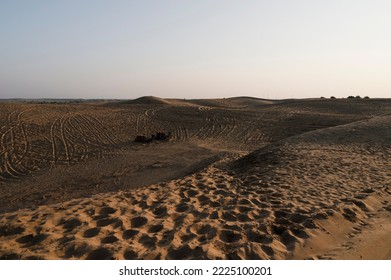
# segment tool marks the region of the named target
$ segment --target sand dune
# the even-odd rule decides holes
[[[122,102],[125,104],[132,104],[151,105],[161,105],[170,104],[170,102],[161,98],[156,97],[152,96],[145,96],[133,100]]]
[[[241,98],[224,107],[212,103],[184,106],[167,101],[162,103],[103,105],[46,105],[46,115],[38,114],[36,104],[3,104],[1,182],[1,207],[0,222],[0,258],[9,259],[391,259],[391,175],[390,171],[391,129],[390,103],[384,100],[307,100],[263,103]],[[170,142],[137,145],[131,141],[136,134],[150,134],[159,129],[174,132]],[[83,180],[70,180],[77,176]]]

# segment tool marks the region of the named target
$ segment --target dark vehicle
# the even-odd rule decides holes
[[[154,139],[162,141],[167,140],[171,137],[171,133],[169,132],[168,134],[161,132],[157,132],[157,133]]]
[[[163,141],[168,140],[171,136],[171,132],[168,132],[167,134],[163,132],[157,132],[156,135],[151,135],[151,137],[142,136],[140,135],[135,138],[134,142],[145,143],[150,143],[154,140]]]
[[[144,143],[148,143],[152,142],[153,139],[151,138],[149,138],[145,136],[136,136],[135,140],[133,141],[135,142]]]

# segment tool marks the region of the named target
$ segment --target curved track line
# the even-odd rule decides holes
[[[95,118],[91,116],[86,116],[86,118],[90,121],[92,126],[98,131],[101,133],[104,138],[106,138],[107,142],[117,148],[119,147],[117,142],[120,142],[120,140],[112,133],[100,122]]]
[[[51,128],[51,135],[52,153],[52,162],[55,167],[57,160],[57,151],[55,130],[56,123],[61,119],[59,118],[58,118],[52,123]]]
[[[65,119],[64,121],[65,116],[61,116],[60,121],[60,132],[62,141],[64,145],[66,160],[69,164],[70,160],[68,145],[67,140],[65,134],[64,125]]]
[[[78,114],[71,119],[78,124],[74,126],[78,131],[79,131],[80,135],[84,142],[93,147],[97,149],[95,150],[95,149],[90,151],[91,154],[97,151],[100,158],[102,154],[102,148],[99,142],[92,142],[89,136],[95,137],[94,133],[90,131],[90,127],[84,122],[82,118],[80,118],[79,114]],[[89,154],[87,148],[87,155]]]
[[[92,116],[89,117],[93,119],[103,128],[103,129],[107,134],[108,135],[112,137],[117,141],[119,142],[117,144],[116,142],[112,140],[114,145],[116,145],[117,146],[121,141],[116,135],[109,131],[109,129],[105,126],[96,118]]]

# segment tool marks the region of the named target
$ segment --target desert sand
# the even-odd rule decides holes
[[[45,100],[37,101],[0,101],[0,259],[378,259],[391,259],[391,99],[332,99],[268,100],[245,97],[203,100],[160,99],[153,96],[127,101],[92,101],[78,102]],[[172,134],[169,140],[138,144],[133,141],[137,135],[149,136],[159,131]]]

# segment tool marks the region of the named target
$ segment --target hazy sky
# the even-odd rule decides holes
[[[145,95],[165,97],[192,98],[225,97],[246,95],[264,98],[290,98],[330,96],[344,97],[351,95],[378,97],[391,97],[391,1],[366,0],[253,0],[191,0],[164,1],[160,0],[119,1],[53,0],[0,0],[0,98],[135,98]]]

